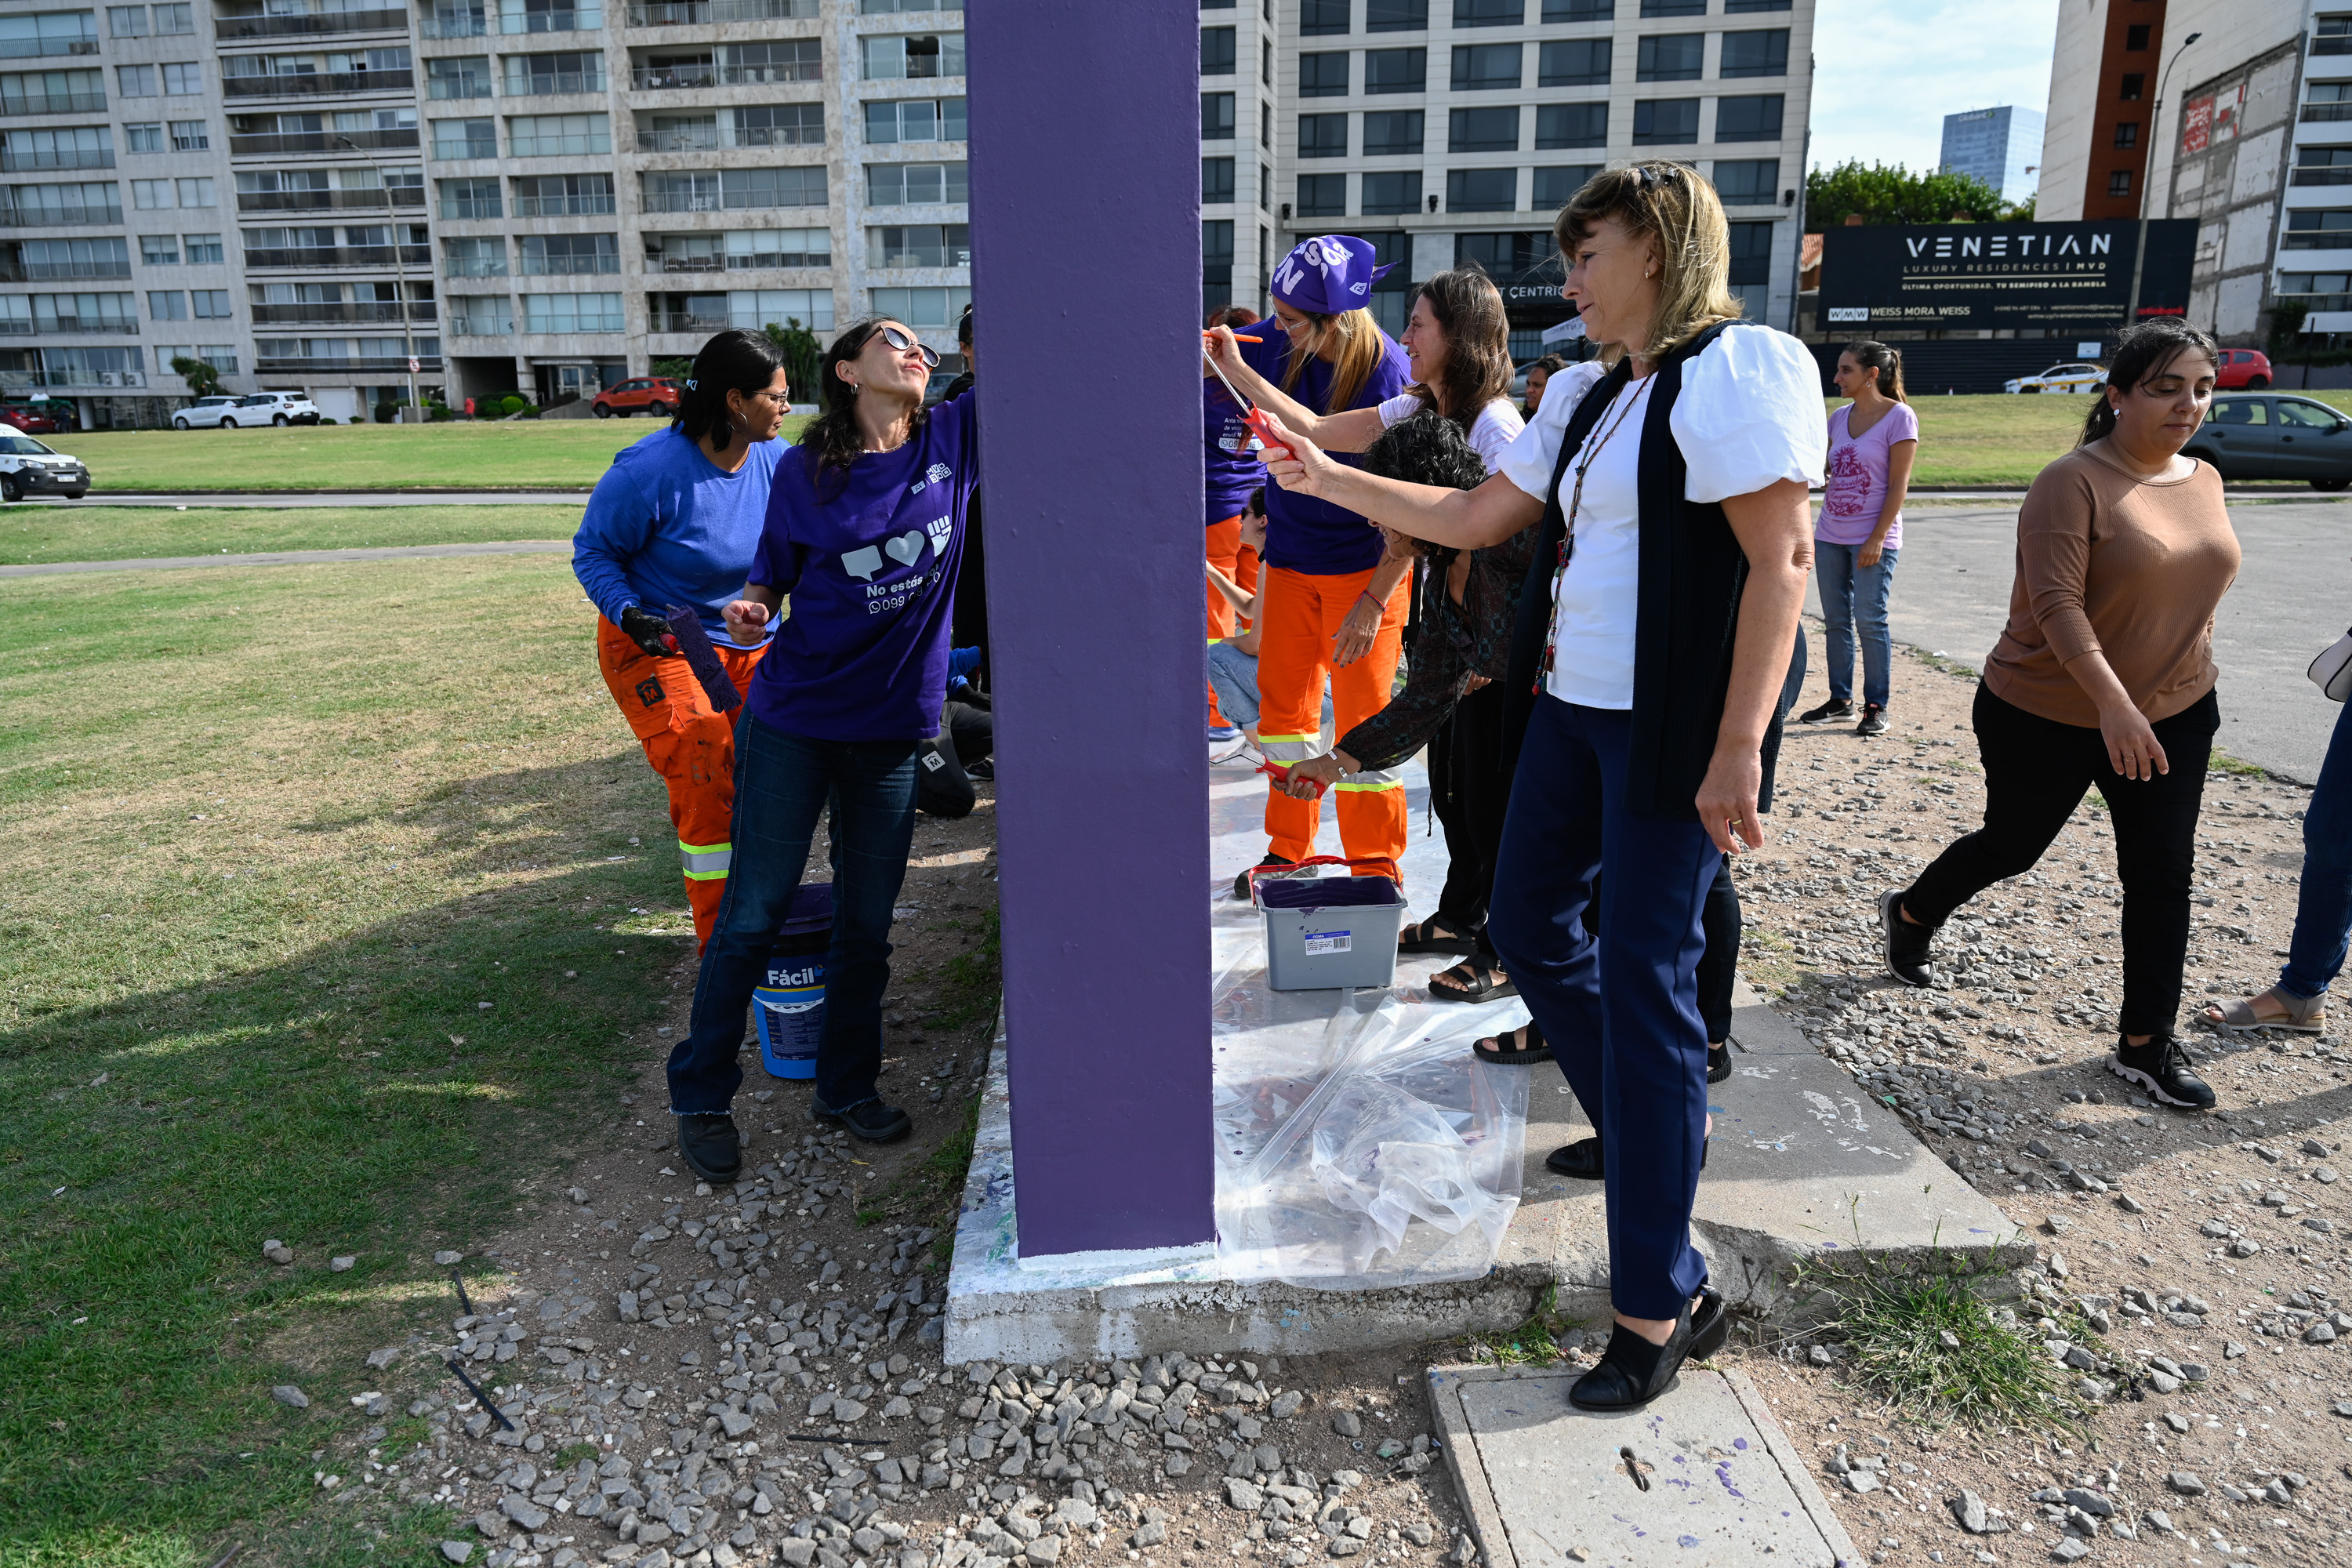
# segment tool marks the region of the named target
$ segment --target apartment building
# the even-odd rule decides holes
[[[1685,162],[1714,182],[1732,218],[1733,282],[1752,318],[1787,328],[1792,323],[1801,240],[1799,214],[1811,71],[1812,0],[1244,0],[1202,7],[1204,301],[1261,302],[1267,268],[1301,237],[1330,231],[1361,235],[1398,266],[1372,303],[1385,328],[1401,331],[1412,280],[1467,260],[1481,263],[1504,289],[1516,358],[1542,353],[1542,331],[1567,318],[1549,224],[1559,205],[1595,170],[1655,156]]]
[[[2043,112],[2015,106],[2000,106],[1947,114],[1943,120],[1939,167],[1946,171],[1971,175],[1992,186],[2007,203],[2019,203],[2034,194],[2044,137]]]

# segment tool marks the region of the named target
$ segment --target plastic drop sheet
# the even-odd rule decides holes
[[[1391,988],[1276,992],[1268,986],[1262,916],[1230,895],[1232,876],[1263,854],[1263,780],[1251,784],[1236,766],[1213,769],[1213,819],[1223,883],[1212,901],[1214,972],[1213,1013],[1220,1276],[1237,1279],[1271,1279],[1334,1291],[1477,1279],[1490,1270],[1519,1199],[1529,1073],[1477,1063],[1471,1042],[1526,1019],[1516,1000],[1472,1005],[1426,1000],[1426,977],[1454,959],[1402,959]],[[1402,865],[1412,920],[1432,910],[1446,868],[1443,845],[1424,837],[1426,776],[1416,762],[1407,772],[1413,832]],[[1337,837],[1327,814],[1323,840]]]

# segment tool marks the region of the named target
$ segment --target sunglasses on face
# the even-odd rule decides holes
[[[937,368],[941,359],[937,352],[897,327],[886,325],[880,329],[880,334],[887,345],[899,353],[918,352],[927,368]]]

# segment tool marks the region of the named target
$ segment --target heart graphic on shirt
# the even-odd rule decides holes
[[[886,541],[882,548],[890,556],[902,563],[911,564],[919,557],[925,543],[925,534],[919,528]]]

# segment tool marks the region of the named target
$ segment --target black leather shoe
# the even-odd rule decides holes
[[[1665,1344],[1656,1346],[1621,1324],[1613,1326],[1610,1342],[1600,1362],[1572,1384],[1568,1397],[1579,1408],[1600,1412],[1625,1411],[1644,1405],[1675,1385],[1682,1364],[1695,1353],[1696,1340],[1692,1310],[1686,1302]],[[1718,1305],[1710,1322],[1710,1332],[1727,1330],[1727,1321]]]
[[[1902,911],[1903,889],[1883,893],[1879,900],[1885,964],[1890,974],[1906,985],[1924,988],[1935,983],[1931,947],[1935,929],[1906,920]]]
[[[1686,1360],[1705,1360],[1719,1352],[1727,1340],[1731,1322],[1727,1308],[1719,1292],[1702,1286],[1699,1295],[1699,1304],[1692,1312],[1692,1341]]]
[[[730,1115],[723,1114],[682,1114],[677,1117],[679,1154],[695,1175],[713,1184],[735,1183],[740,1171],[740,1138]]]
[[[866,1100],[840,1111],[828,1110],[812,1100],[812,1114],[817,1120],[844,1127],[859,1139],[871,1142],[889,1142],[907,1135],[911,1131],[911,1119],[901,1110],[877,1099]]]
[[[1546,1159],[1547,1169],[1554,1173],[1573,1179],[1599,1181],[1604,1177],[1602,1140],[1597,1135],[1580,1140],[1553,1151]]]

